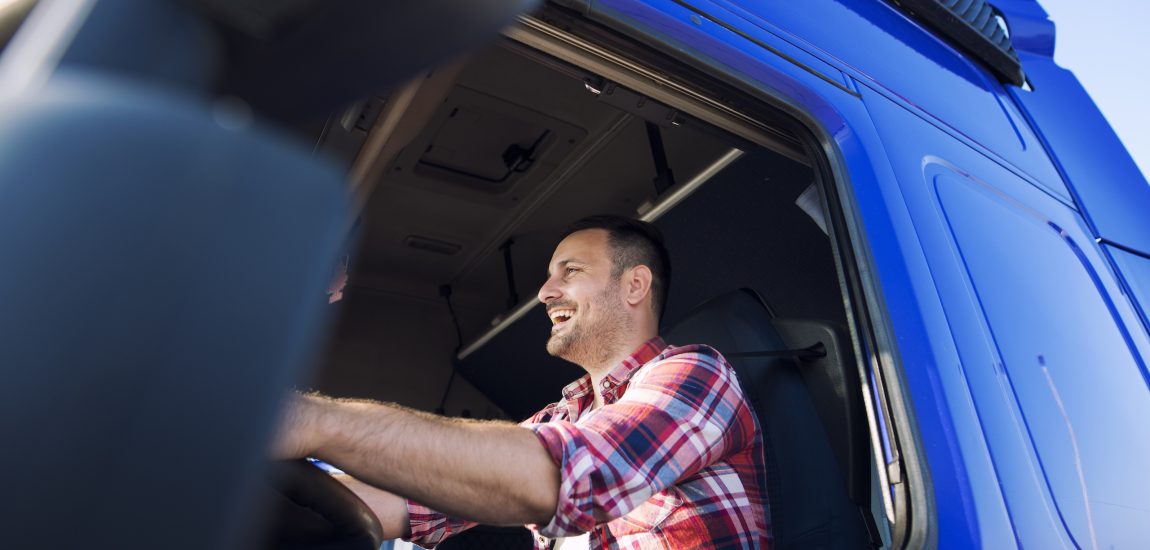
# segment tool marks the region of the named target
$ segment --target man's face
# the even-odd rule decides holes
[[[553,325],[547,348],[550,354],[584,366],[597,364],[612,356],[623,339],[630,320],[626,310],[626,303],[620,280],[612,275],[613,270],[607,230],[592,229],[576,232],[564,239],[555,250],[548,269],[548,279],[539,292],[539,300],[545,304]]]

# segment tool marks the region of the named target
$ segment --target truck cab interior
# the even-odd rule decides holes
[[[348,279],[338,309],[337,328],[310,386],[324,393],[385,400],[447,415],[520,421],[559,397],[560,388],[583,374],[578,367],[547,355],[544,346],[551,324],[535,297],[563,228],[586,215],[608,213],[650,220],[665,234],[674,274],[662,331],[670,344],[707,343],[726,353],[737,369],[770,440],[771,514],[778,547],[861,547],[887,540],[882,500],[875,481],[856,351],[850,333],[841,268],[828,223],[831,218],[814,159],[787,116],[763,106],[742,120],[676,96],[656,98],[639,77],[620,68],[599,72],[524,44],[515,36],[532,32],[528,22],[491,45],[326,119],[315,148],[346,166],[363,206],[358,223],[358,245],[348,249]],[[702,80],[680,65],[666,65],[657,73],[667,87],[696,88]],[[719,105],[739,96],[706,96]]]

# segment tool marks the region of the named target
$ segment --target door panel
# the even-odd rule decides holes
[[[1133,420],[1150,417],[1150,395],[1142,376],[1146,344],[1143,332],[1130,332],[1137,320],[1127,302],[1113,299],[1121,292],[1078,214],[1044,190],[1023,180],[878,94],[865,90],[863,96],[889,154],[961,359],[960,369],[977,410],[1018,538],[1041,547],[1123,544],[1150,538],[1150,479],[1140,466],[1150,462],[1150,427]]]
[[[1150,330],[1150,259],[1112,246],[1105,246],[1118,265],[1133,295],[1133,300],[1140,311],[1146,327]]]

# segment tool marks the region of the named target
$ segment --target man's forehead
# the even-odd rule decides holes
[[[598,229],[589,229],[573,233],[562,240],[557,246],[552,256],[551,265],[556,266],[567,263],[576,262],[587,263],[607,259],[608,234],[606,230]]]

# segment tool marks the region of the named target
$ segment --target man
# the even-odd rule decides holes
[[[521,424],[447,419],[383,404],[300,395],[289,407],[275,453],[284,458],[315,456],[340,467],[356,478],[344,480],[377,512],[388,536],[405,535],[418,545],[431,546],[472,524],[454,517],[490,524],[526,524],[536,532],[537,547],[550,547],[552,539],[589,533],[592,548],[763,548],[769,545],[762,435],[730,365],[714,349],[704,346],[669,347],[656,335],[668,291],[670,267],[661,236],[651,225],[620,217],[598,216],[581,220],[569,229],[555,251],[539,296],[554,324],[546,347],[549,353],[580,365],[588,374],[563,389],[563,399]]]

